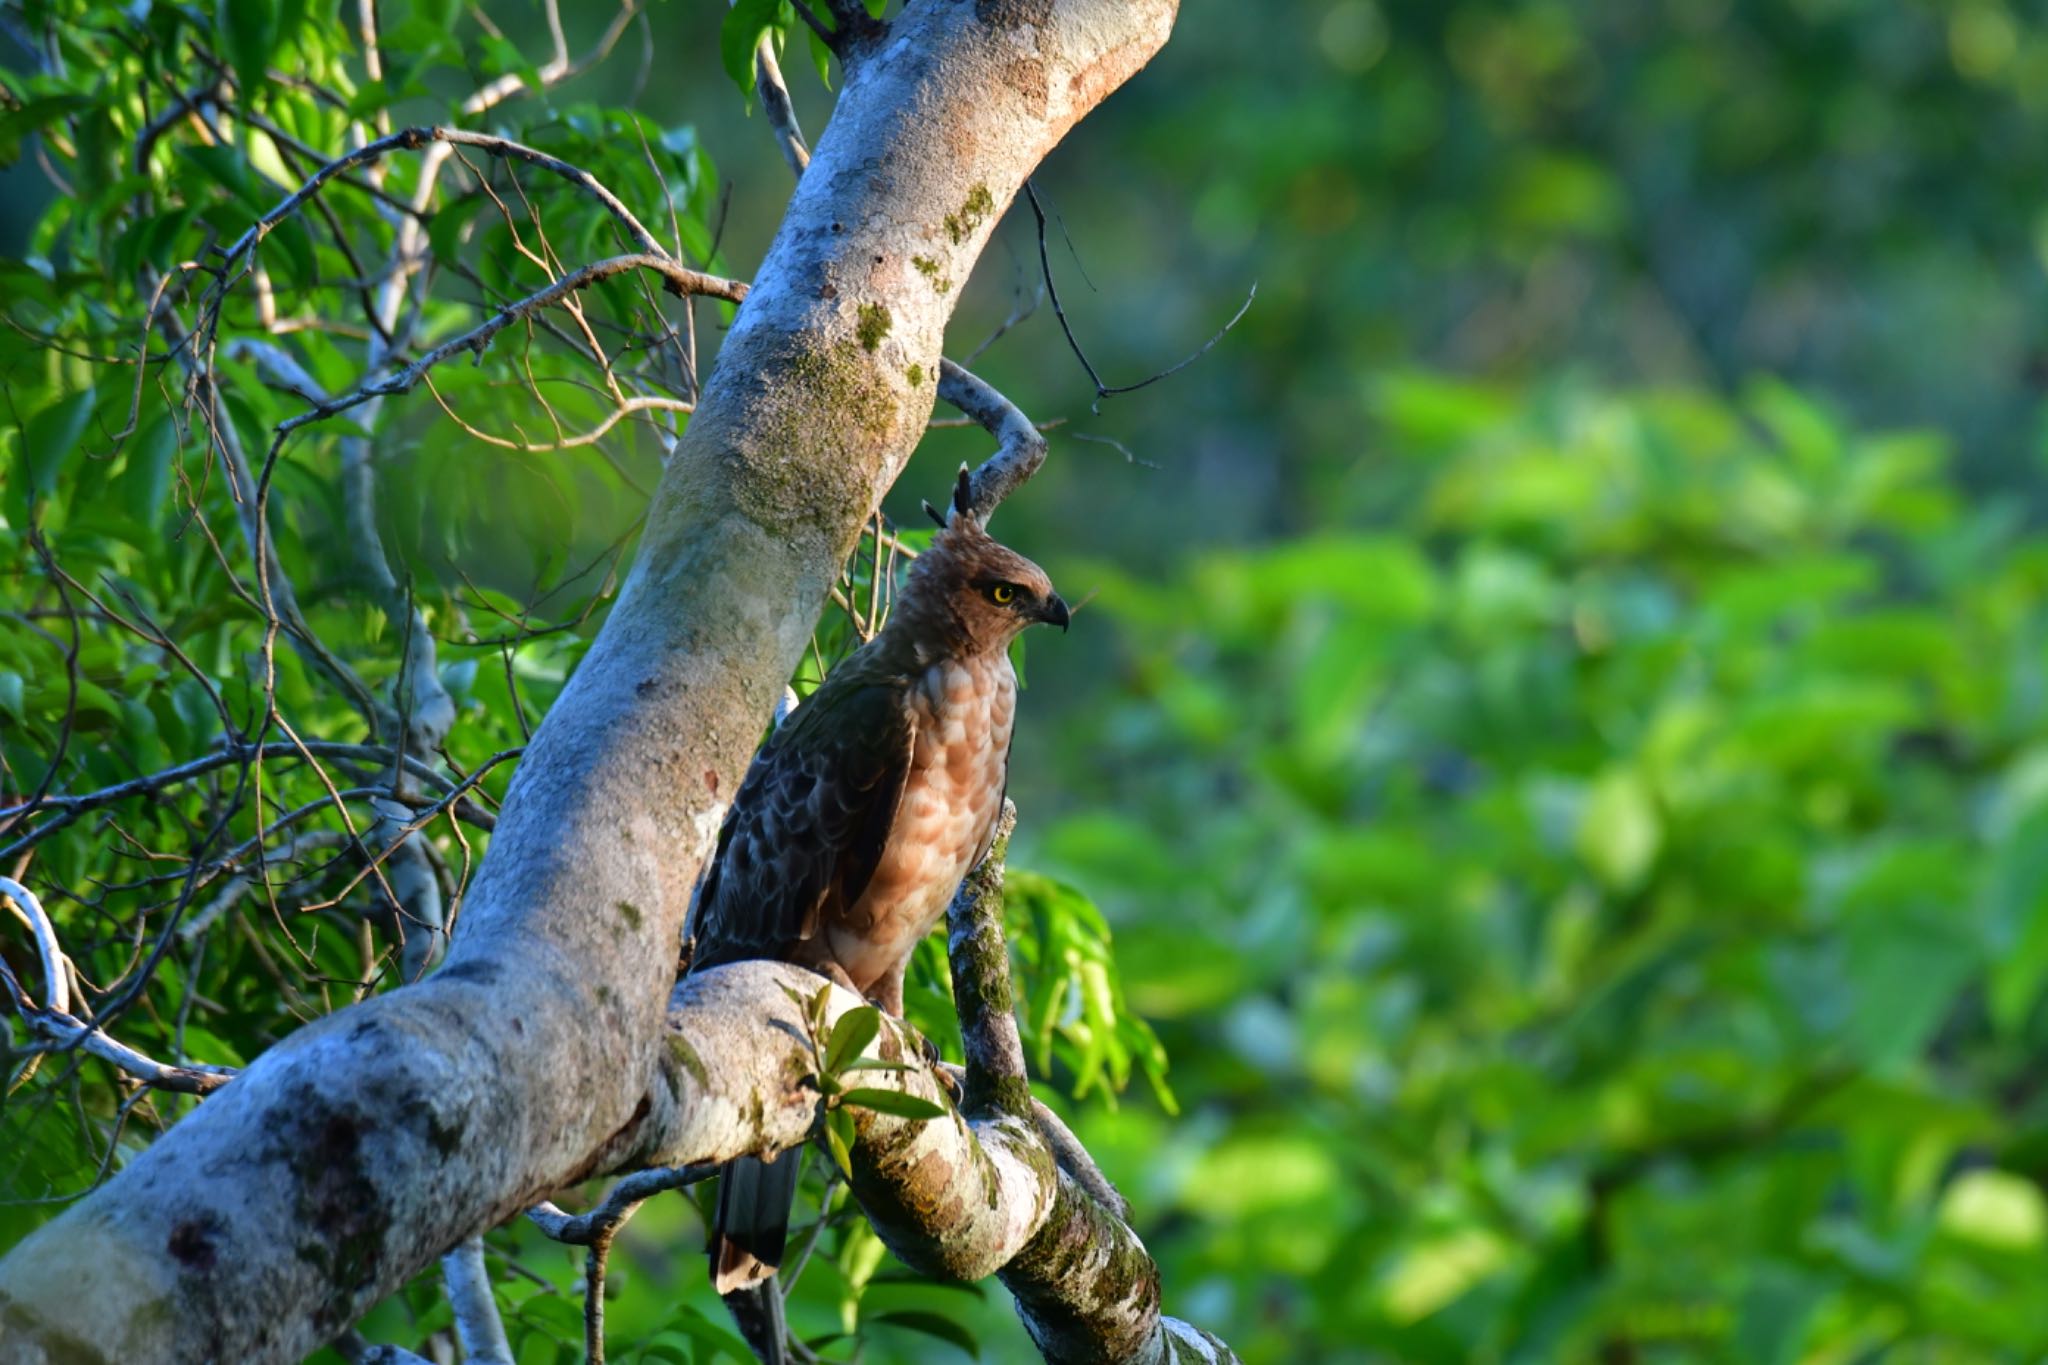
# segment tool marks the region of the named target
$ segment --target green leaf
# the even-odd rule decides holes
[[[806,28],[810,52],[821,83],[828,91],[832,89],[831,70],[832,52],[817,31]]]
[[[1648,872],[1662,843],[1662,824],[1653,795],[1640,777],[1626,770],[1616,769],[1597,780],[1587,798],[1577,836],[1578,848],[1587,862],[1606,884],[1618,890],[1632,890]]]
[[[868,1088],[848,1089],[841,1098],[843,1103],[868,1109],[875,1112],[908,1118],[927,1120],[944,1116],[947,1112],[943,1107],[923,1098],[892,1090]]]
[[[23,141],[29,136],[71,115],[93,107],[96,102],[91,96],[77,93],[66,93],[34,99],[0,117],[0,165],[10,164],[20,159]]]
[[[664,1327],[662,1335],[676,1334],[693,1344],[704,1345],[725,1353],[735,1360],[744,1362],[754,1358],[741,1339],[725,1326],[716,1322],[694,1307],[685,1306],[672,1317]]]
[[[0,482],[6,519],[15,526],[28,526],[31,500],[46,501],[58,493],[63,482],[59,470],[79,444],[93,409],[95,394],[90,388],[73,392],[34,412],[28,419],[15,462],[19,475]]]
[[[93,408],[95,392],[88,388],[74,392],[35,413],[29,420],[23,436],[22,454],[26,481],[39,495],[47,496],[55,489],[58,469],[78,446]]]
[[[738,0],[723,18],[720,31],[720,55],[725,70],[744,96],[753,93],[756,75],[755,52],[761,35],[777,25],[782,0]]]
[[[147,424],[129,446],[126,467],[120,479],[120,489],[124,508],[136,525],[145,531],[153,527],[168,495],[172,460],[176,445],[176,431],[169,414],[165,412]]]
[[[267,87],[267,68],[278,37],[278,14],[275,0],[216,0],[215,19],[222,49],[227,55],[243,97],[251,99]]]
[[[984,1301],[988,1292],[982,1284],[970,1281],[931,1278],[909,1269],[901,1267],[879,1271],[871,1278],[873,1285],[896,1285],[959,1292]]]
[[[850,1178],[852,1174],[850,1150],[856,1135],[854,1123],[850,1112],[840,1107],[827,1115],[825,1134],[829,1150],[841,1171]]]
[[[880,1011],[871,1005],[846,1012],[834,1026],[827,1046],[824,1064],[827,1073],[835,1073],[844,1069],[874,1041],[881,1028]]]
[[[870,1316],[866,1319],[866,1323],[885,1325],[929,1336],[952,1344],[976,1360],[980,1358],[978,1340],[969,1330],[945,1316],[931,1312],[912,1310],[899,1310]]]

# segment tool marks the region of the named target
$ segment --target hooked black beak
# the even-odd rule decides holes
[[[1041,618],[1045,623],[1058,626],[1064,633],[1070,625],[1071,614],[1067,604],[1055,593],[1049,597],[1041,611]]]

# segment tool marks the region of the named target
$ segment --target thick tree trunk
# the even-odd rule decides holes
[[[260,1059],[110,1182],[0,1261],[0,1360],[285,1361],[298,1359],[463,1238],[623,1159],[655,1109],[672,1109],[663,1027],[685,903],[721,813],[861,524],[919,439],[939,380],[941,336],[958,289],[1024,177],[1074,122],[1145,63],[1169,33],[1175,0],[922,0],[850,56],[843,93],[655,499],[638,563],[603,632],[526,753],[442,970],[307,1027]]]

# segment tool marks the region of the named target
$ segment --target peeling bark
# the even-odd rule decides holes
[[[0,1361],[296,1361],[461,1240],[630,1155],[655,1109],[681,1115],[691,1069],[676,1058],[667,1005],[683,911],[718,820],[859,528],[911,452],[932,406],[943,329],[958,293],[934,282],[965,278],[1022,180],[1070,126],[1148,60],[1171,28],[1174,0],[924,0],[850,53],[843,93],[654,500],[640,556],[605,629],[526,751],[441,971],[307,1026],[268,1053],[102,1187],[0,1260]],[[948,1207],[925,1262],[986,1273],[1044,1234],[1043,1212],[1070,1199],[1026,1122],[1004,1118],[979,1135],[973,1159],[998,1206]],[[942,1161],[940,1126],[898,1134],[870,1115],[861,1144],[874,1173]],[[766,1133],[752,1103],[705,1091],[693,1121],[727,1124],[736,1151],[757,1150]],[[801,1116],[794,1076],[759,1112]]]

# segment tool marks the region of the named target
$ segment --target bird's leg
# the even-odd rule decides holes
[[[869,1001],[885,1014],[900,1020],[904,1013],[904,984],[907,968],[907,962],[884,974],[868,997]]]
[[[908,958],[884,976],[869,997],[871,1003],[884,1013],[901,1021],[904,1015],[904,986],[908,963]],[[937,1045],[919,1031],[913,1029],[920,1055],[937,1079],[952,1095],[957,1105],[963,1093],[958,1079],[943,1063],[943,1055]]]
[[[823,935],[818,940],[790,956],[788,960],[797,965],[825,977],[833,983],[857,996],[865,995],[845,968],[823,944]]]

